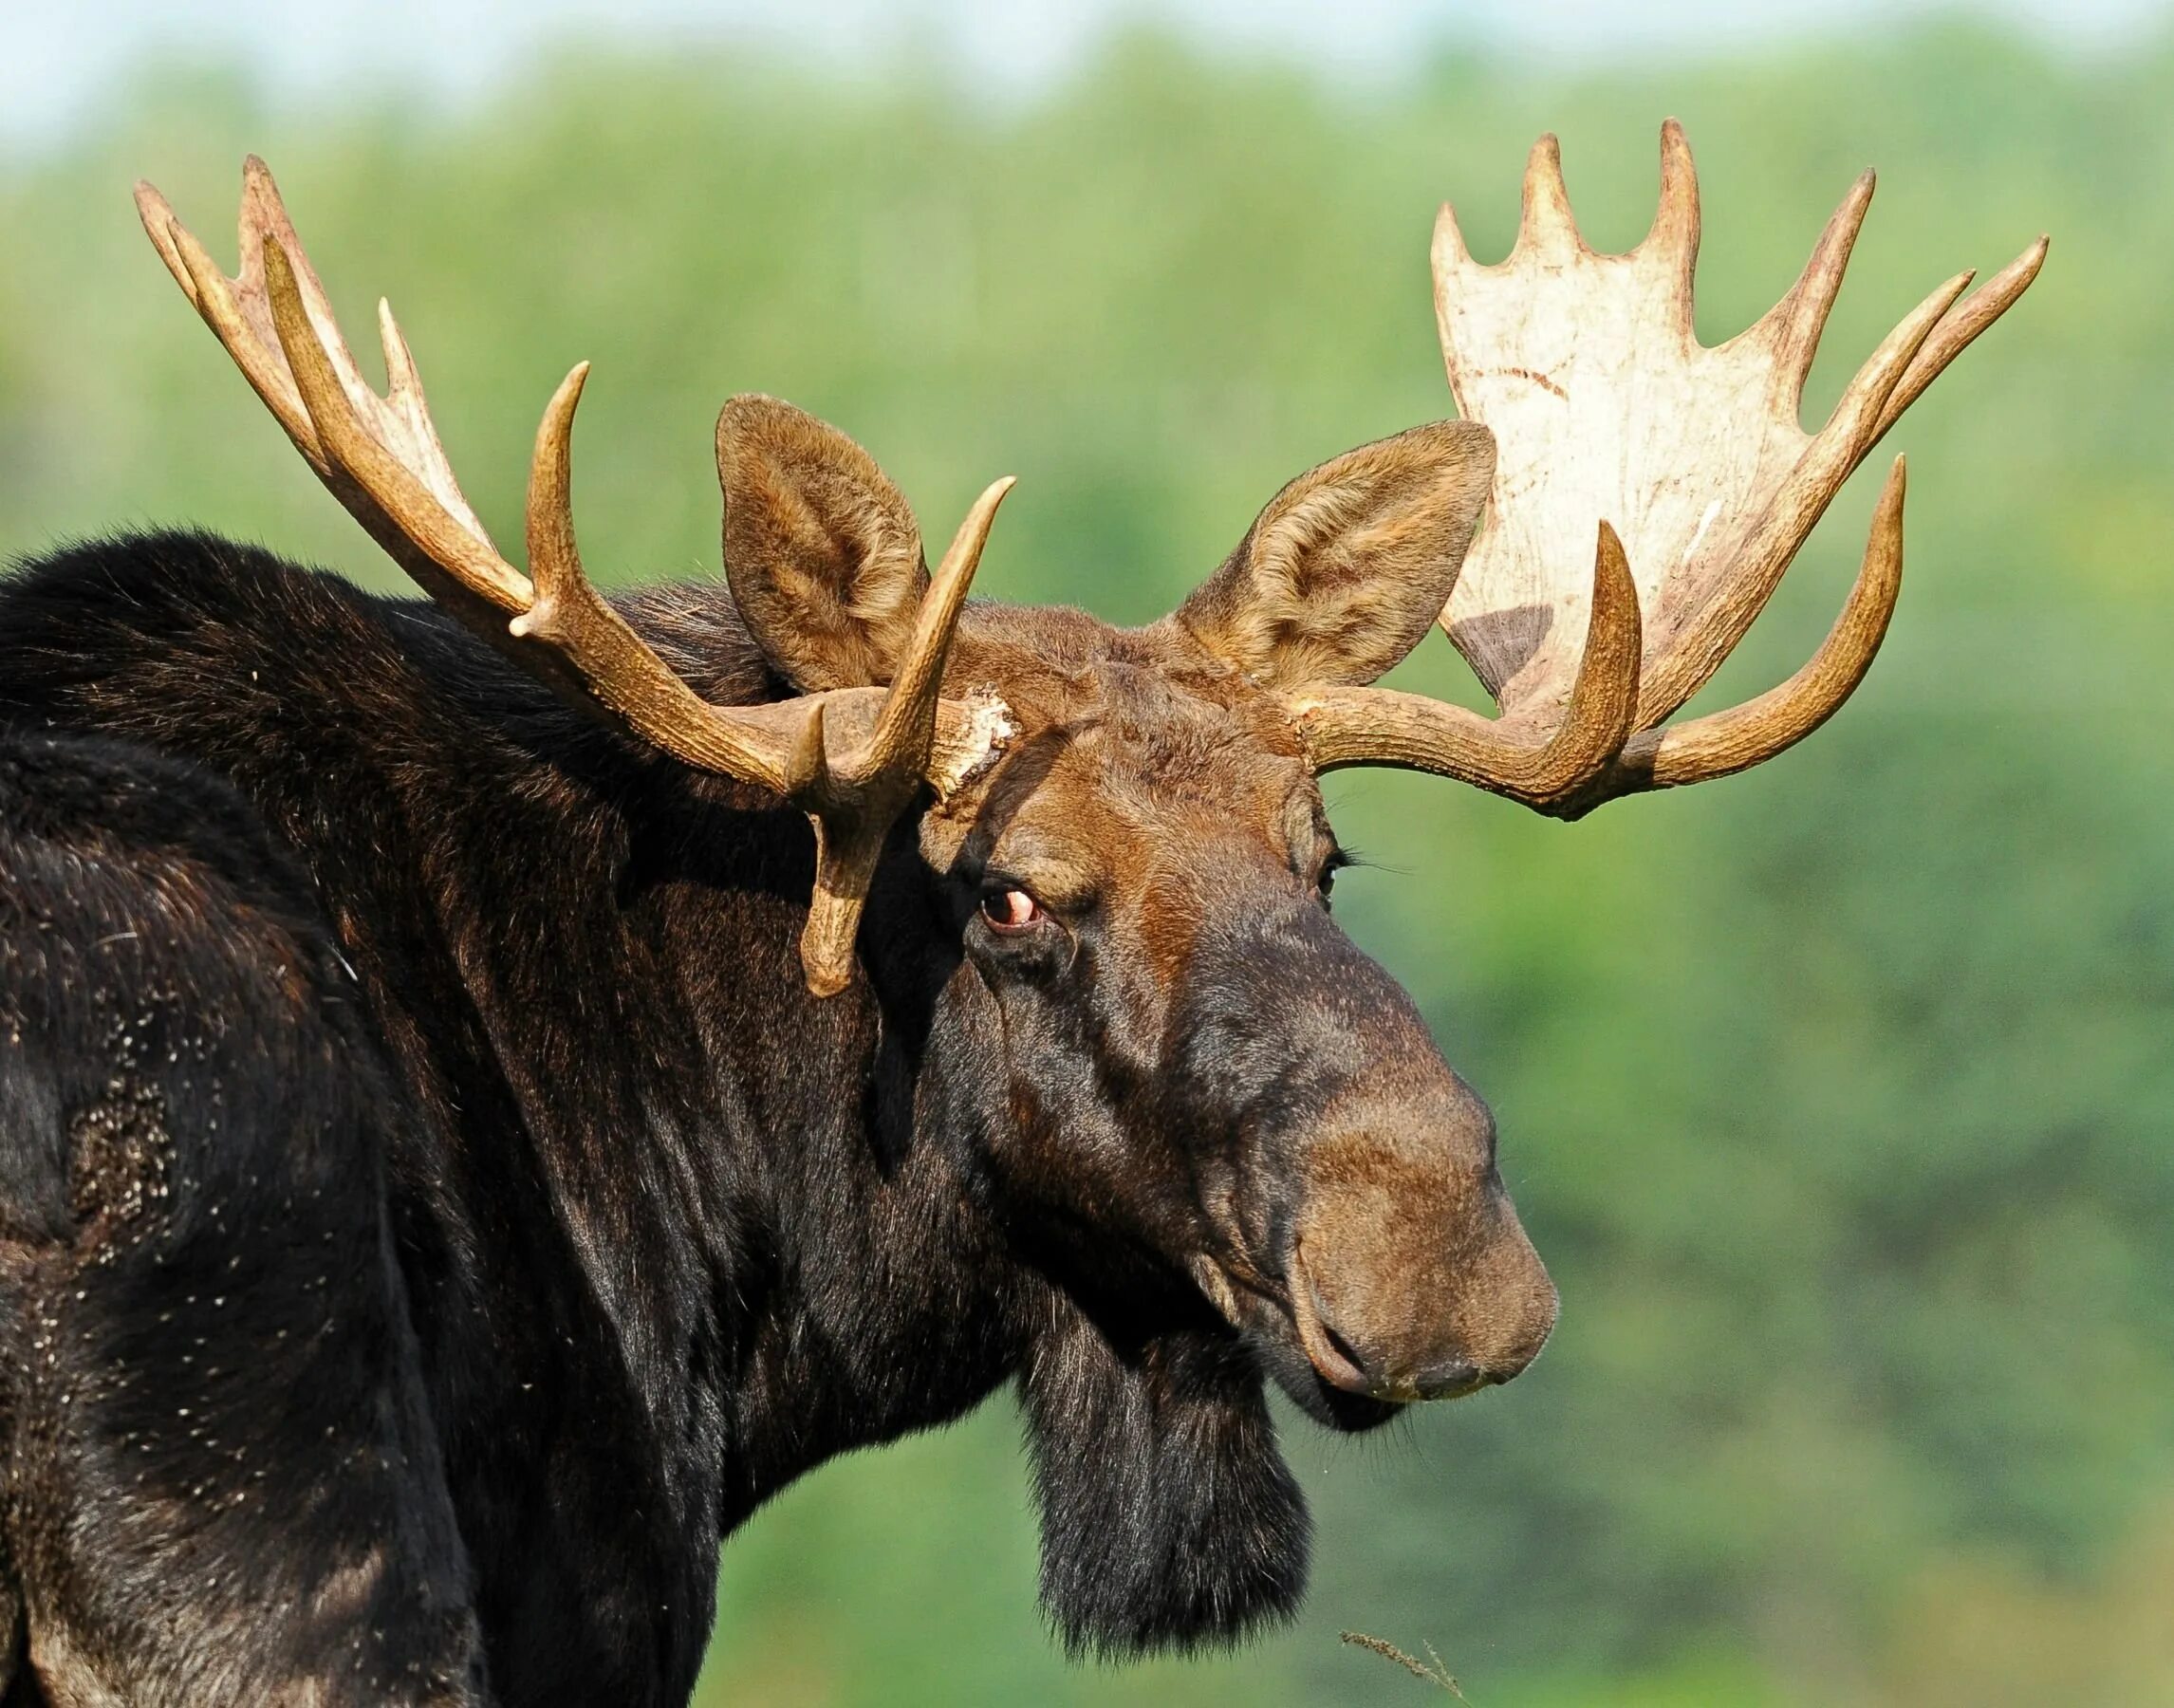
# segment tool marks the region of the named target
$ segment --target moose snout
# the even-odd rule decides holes
[[[1332,1142],[1318,1164],[1286,1270],[1292,1318],[1300,1346],[1321,1379],[1345,1391],[1398,1402],[1454,1398],[1514,1378],[1536,1357],[1557,1319],[1557,1292],[1490,1165],[1483,1170],[1413,1167],[1392,1148],[1362,1138]]]

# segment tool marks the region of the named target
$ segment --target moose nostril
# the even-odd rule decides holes
[[[1411,1380],[1420,1399],[1430,1400],[1459,1396],[1471,1391],[1491,1380],[1499,1381],[1501,1377],[1484,1375],[1477,1365],[1460,1359],[1445,1359],[1425,1366],[1413,1373]]]
[[[1292,1319],[1301,1347],[1317,1373],[1333,1386],[1356,1393],[1369,1393],[1374,1384],[1365,1359],[1351,1342],[1329,1325],[1324,1298],[1308,1271],[1302,1247],[1294,1251],[1291,1262],[1290,1297]]]
[[[1363,1375],[1371,1376],[1368,1361],[1346,1337],[1339,1333],[1332,1324],[1324,1318],[1319,1321],[1322,1332],[1334,1350]]]

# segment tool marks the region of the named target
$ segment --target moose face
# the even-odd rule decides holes
[[[974,606],[951,648],[946,691],[997,695],[1013,731],[997,763],[920,818],[920,849],[949,927],[945,1074],[974,1080],[989,1167],[1039,1265],[1093,1310],[1145,1329],[1212,1311],[1305,1410],[1338,1428],[1366,1428],[1408,1402],[1464,1394],[1514,1376],[1534,1357],[1554,1321],[1555,1295],[1500,1186],[1489,1111],[1442,1061],[1407,995],[1336,928],[1328,902],[1340,854],[1279,683],[1368,681],[1416,643],[1441,607],[1493,474],[1486,434],[1455,425],[1422,428],[1336,459],[1279,493],[1223,567],[1169,620],[1124,632],[1076,611]],[[772,666],[804,692],[885,678],[921,596],[918,531],[901,495],[844,436],[770,399],[729,404],[720,430],[728,576]]]
[[[1171,1282],[1198,1290],[1298,1403],[1321,1420],[1350,1429],[1381,1421],[1402,1402],[1458,1395],[1517,1374],[1538,1350],[1553,1320],[1554,1295],[1500,1188],[1489,1112],[1445,1065],[1405,993],[1334,924],[1329,893],[1342,858],[1292,733],[1269,697],[1171,630],[1127,638],[1068,614],[1027,613],[1025,655],[1047,660],[1067,639],[1082,661],[1004,680],[1023,731],[985,786],[922,820],[921,854],[943,882],[962,953],[945,997],[975,1023],[960,1030],[999,1042],[982,1057],[1002,1086],[990,1160],[1044,1246],[1064,1252],[1078,1283],[1136,1309]],[[977,622],[961,639],[965,660],[993,659]]]

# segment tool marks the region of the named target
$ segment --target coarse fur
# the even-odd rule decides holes
[[[567,705],[440,613],[200,533],[130,535],[60,551],[0,585],[0,1362],[1,1561],[19,1659],[11,1700],[683,1701],[701,1662],[719,1540],[800,1473],[843,1451],[957,1419],[1010,1379],[1019,1382],[1042,1516],[1044,1606],[1068,1646],[1111,1653],[1236,1640],[1300,1601],[1309,1523],[1275,1445],[1263,1380],[1343,1429],[1516,1373],[1547,1336],[1554,1298],[1502,1195],[1486,1111],[1441,1062],[1407,997],[1329,921],[1322,897],[1337,857],[1301,747],[1254,669],[1281,655],[1229,585],[1273,579],[1246,554],[1279,532],[1267,513],[1197,608],[1132,632],[1069,610],[971,607],[947,678],[1001,691],[1020,735],[974,789],[901,821],[870,898],[853,985],[827,1001],[807,992],[796,952],[813,863],[808,821],[754,789],[690,770]],[[619,602],[632,626],[707,700],[737,704],[880,676],[925,571],[902,499],[773,408],[753,407],[726,499],[732,585],[668,585]],[[1387,544],[1389,589],[1298,644],[1364,677],[1417,640],[1456,566],[1418,575],[1429,529],[1467,539],[1477,492],[1444,508],[1442,460],[1473,449],[1431,440],[1371,454],[1354,495],[1308,493],[1307,554],[1346,516]],[[998,930],[983,904],[1018,886],[1041,904],[1032,929]],[[1383,500],[1380,465],[1403,455],[1412,506]],[[1218,622],[1254,636],[1255,659],[1217,651]],[[1348,588],[1366,575],[1364,542],[1336,571]]]
[[[8,1700],[35,1699],[32,1667],[51,1697],[71,1701],[470,1700],[480,1684],[469,1570],[431,1426],[388,1213],[387,1169],[408,1120],[307,880],[231,787],[137,747],[73,735],[9,734],[0,745],[0,1418],[4,1418]]]

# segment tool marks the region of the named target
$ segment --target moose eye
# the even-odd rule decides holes
[[[1000,933],[1015,933],[1027,930],[1041,922],[1046,916],[1042,907],[1025,891],[1016,887],[989,892],[981,900],[980,909],[983,919],[994,930]]]
[[[1329,908],[1337,873],[1354,863],[1354,858],[1341,847],[1334,847],[1323,862],[1317,877],[1315,885],[1317,897],[1324,908]]]

